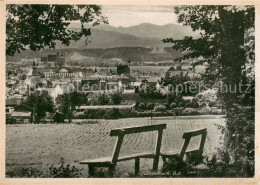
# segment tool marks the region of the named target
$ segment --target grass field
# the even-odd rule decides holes
[[[6,171],[19,167],[33,167],[42,170],[52,164],[58,164],[62,156],[65,160],[65,163],[77,166],[77,167],[84,168],[82,176],[87,177],[87,166],[78,165],[79,161],[85,158],[91,158],[111,156],[116,139],[109,136],[110,130],[114,128],[143,125],[166,123],[167,127],[163,135],[162,150],[174,150],[179,151],[182,145],[182,136],[183,132],[206,127],[208,131],[208,136],[205,143],[204,154],[210,155],[217,147],[221,146],[221,132],[217,129],[217,125],[225,125],[225,119],[220,116],[190,116],[173,119],[164,118],[152,121],[147,118],[135,118],[112,120],[98,120],[92,124],[84,124],[85,122],[70,124],[40,124],[36,125],[32,124],[24,125],[7,125],[6,136]],[[153,150],[155,143],[155,132],[146,132],[148,133],[135,134],[126,136],[122,146],[120,155]],[[134,161],[129,161],[125,162],[120,162],[117,166],[117,171],[123,176],[128,174],[134,172]],[[152,168],[152,159],[141,159],[141,170],[148,170]],[[191,141],[191,148],[197,147],[198,137]],[[163,164],[160,158],[160,166]]]

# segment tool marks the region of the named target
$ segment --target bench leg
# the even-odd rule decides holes
[[[94,177],[95,175],[95,166],[93,165],[88,165],[89,169],[89,177]]]
[[[154,158],[153,166],[153,170],[156,171],[158,170],[159,160],[159,155],[156,155]]]
[[[161,159],[162,157],[163,165],[163,169],[166,168],[167,164],[167,162],[166,158],[162,156]]]
[[[113,177],[115,172],[115,165],[111,165],[110,167],[109,165],[108,173],[110,177]]]
[[[140,171],[140,158],[135,158],[135,176],[139,176],[138,175]]]
[[[173,171],[176,170],[176,166],[173,166],[173,162],[174,162],[173,158],[169,158],[170,170],[170,176],[173,176]]]

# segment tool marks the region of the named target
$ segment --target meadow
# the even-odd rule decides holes
[[[116,139],[115,137],[110,137],[109,134],[111,129],[129,126],[136,126],[167,123],[167,127],[164,131],[161,151],[174,150],[179,151],[183,142],[182,135],[184,132],[200,128],[207,128],[208,133],[204,149],[204,155],[211,156],[212,153],[215,152],[217,147],[221,147],[223,140],[221,131],[217,126],[225,126],[225,118],[222,116],[186,116],[175,119],[167,117],[154,120],[147,118],[132,118],[113,120],[86,120],[80,121],[74,120],[73,124],[26,124],[6,125],[6,171],[11,171],[20,167],[32,167],[41,170],[47,169],[51,164],[58,165],[61,158],[64,158],[66,164],[74,165],[79,168],[83,168],[82,176],[87,178],[88,172],[88,166],[80,165],[79,161],[85,158],[91,158],[111,156]],[[146,132],[148,133],[134,134],[126,136],[121,149],[120,155],[132,154],[147,151],[153,151],[155,144],[155,132]],[[134,173],[134,161],[118,162],[117,169],[117,173],[121,176],[129,176],[129,173]],[[140,171],[152,169],[152,159],[141,159]],[[199,138],[194,138],[190,143],[189,149],[197,147]],[[159,168],[163,165],[160,158]]]

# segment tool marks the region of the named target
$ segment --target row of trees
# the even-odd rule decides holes
[[[117,105],[121,103],[122,97],[119,93],[115,93],[111,94],[110,96],[108,96],[104,94],[103,94],[99,96],[96,103],[99,105],[107,105],[111,103],[114,105]]]
[[[68,118],[70,123],[71,122],[72,114],[76,107],[87,103],[88,102],[87,97],[87,95],[83,93],[74,92],[69,94],[63,94],[58,96],[56,100],[56,107],[54,104],[52,97],[49,96],[47,92],[42,92],[36,91],[36,92],[32,94],[28,97],[24,103],[26,105],[32,108],[33,110],[32,114],[33,116],[33,120],[35,123],[39,123],[42,119],[46,117],[46,112],[54,113],[57,111],[61,112],[64,116],[64,118]]]
[[[178,94],[182,96],[195,96],[199,91],[197,85],[199,84],[193,84],[195,88],[195,89],[190,88],[191,84],[192,84],[191,79],[188,75],[188,73],[184,74],[185,73],[181,72],[178,74],[174,75],[170,75],[170,71],[167,71],[164,78],[163,76],[160,81],[161,86],[167,86],[168,90],[171,92],[168,96],[172,96],[172,94]],[[141,98],[148,99],[163,99],[167,98],[168,95],[166,95],[162,93],[157,89],[155,84],[149,84],[147,80],[143,80],[142,83],[142,87],[144,88],[138,89],[137,88],[137,92]]]
[[[46,113],[48,112],[53,113],[57,111],[61,112],[64,116],[64,118],[68,118],[70,123],[73,116],[73,111],[75,111],[77,107],[88,104],[88,101],[87,94],[83,93],[75,92],[77,91],[67,94],[67,93],[60,95],[56,98],[56,103],[55,101],[56,107],[54,104],[52,97],[49,96],[47,92],[41,92],[37,91],[31,95],[26,99],[25,104],[33,109],[33,119],[35,123],[39,123],[42,119],[46,117]],[[112,100],[112,104],[117,105],[121,103],[122,97],[119,93],[114,93],[109,98],[104,94],[100,95],[97,100],[99,105],[108,105]]]

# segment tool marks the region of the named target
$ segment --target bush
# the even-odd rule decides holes
[[[177,104],[175,103],[171,103],[170,106],[171,110],[172,109],[177,107]]]
[[[35,168],[29,167],[31,168],[26,168],[21,167],[14,169],[11,171],[7,171],[6,174],[7,177],[33,177],[31,178],[40,177],[44,177],[44,173],[41,171]]]
[[[218,97],[218,89],[216,88],[212,89],[209,89],[205,91],[201,92],[200,93],[196,95],[196,99],[200,106],[201,108],[202,106],[202,104],[209,105],[210,107],[213,106],[218,106],[218,108],[221,104],[220,99]]]
[[[211,110],[211,114],[216,115],[224,114],[224,112],[220,109],[216,108],[212,108]]]
[[[164,111],[167,109],[165,105],[159,105],[155,107],[154,110],[155,111],[157,112]]]
[[[200,113],[197,109],[191,108],[185,108],[182,112],[183,115],[199,115]]]
[[[121,117],[129,117],[129,116],[132,111],[132,109],[130,108],[126,108],[118,110],[120,111]]]
[[[49,168],[44,170],[44,171],[34,168],[30,167],[31,168],[25,168],[21,167],[11,170],[7,171],[6,174],[7,177],[21,177],[26,178],[30,177],[34,178],[38,177],[43,178],[41,177],[60,178],[70,178],[83,176],[82,175],[81,171],[84,169],[79,169],[74,166],[72,166],[68,164],[66,165],[63,158],[60,159],[60,164],[56,167],[52,164]]]
[[[148,110],[153,110],[155,105],[151,103],[148,103],[146,107]]]
[[[106,112],[106,110],[104,109],[88,109],[87,111],[86,109],[84,116],[85,114],[85,119],[100,119],[104,118],[104,116]]]
[[[118,108],[115,108],[107,110],[104,116],[105,119],[116,119],[121,118],[121,113]]]
[[[116,94],[112,94],[111,97],[112,101],[114,105],[117,105],[121,103],[122,97],[119,93],[114,93]]]
[[[189,102],[188,100],[185,104],[186,109],[187,108],[190,108],[191,106],[190,100]]]
[[[209,107],[205,107],[201,109],[201,113],[204,114],[211,114],[211,108]]]
[[[182,115],[183,108],[176,108],[173,110],[176,116],[178,116]]]
[[[146,109],[146,107],[144,103],[140,103],[139,105],[139,109],[144,110]]]
[[[49,176],[53,178],[67,178],[80,177],[82,175],[80,171],[82,171],[78,169],[74,166],[71,167],[69,164],[67,165],[64,164],[64,159],[62,158],[61,157],[60,164],[58,167],[54,167],[53,163],[49,169]]]
[[[178,105],[178,107],[184,107],[184,103],[183,102],[179,102]]]
[[[199,108],[199,104],[197,100],[195,98],[193,99],[192,99],[190,107],[193,108]]]

